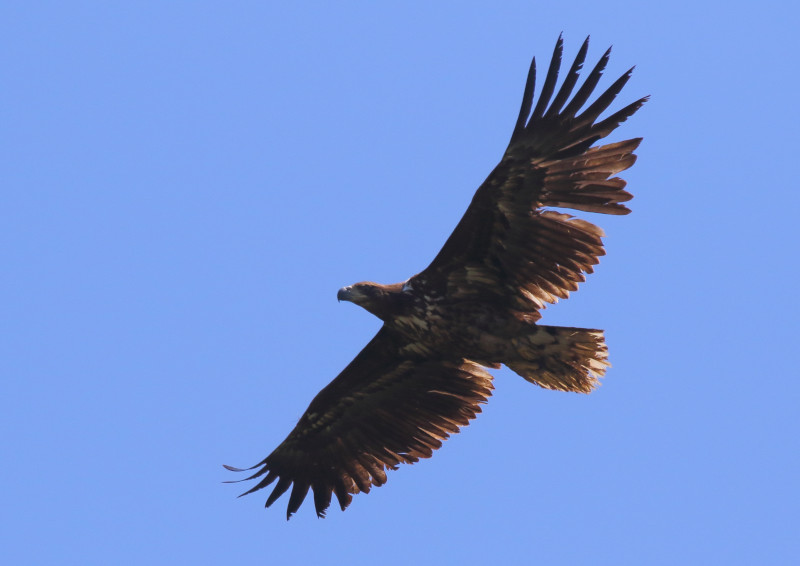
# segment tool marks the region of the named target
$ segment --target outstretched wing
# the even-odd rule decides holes
[[[384,327],[347,367],[314,398],[292,432],[269,456],[251,469],[261,468],[247,479],[262,479],[246,495],[278,481],[266,502],[267,508],[293,485],[287,508],[287,519],[295,512],[312,488],[317,515],[323,518],[334,493],[343,511],[350,504],[353,494],[370,491],[371,485],[379,486],[386,482],[386,470],[402,463],[411,463],[430,456],[450,434],[457,432],[480,412],[479,404],[487,401],[492,389],[491,376],[477,364],[466,360],[421,359],[410,354],[414,346]]]
[[[471,297],[489,298],[510,308],[530,313],[532,318],[538,318],[538,310],[575,290],[603,254],[602,229],[586,221],[544,207],[555,207],[610,214],[628,214],[629,210],[623,203],[633,196],[624,190],[625,181],[613,175],[630,167],[635,161],[634,151],[641,138],[591,148],[594,143],[605,137],[635,112],[648,98],[642,98],[598,122],[599,115],[605,111],[629,79],[632,69],[625,73],[582,112],[578,113],[592,94],[609,59],[610,48],[573,95],[588,48],[587,38],[554,98],[564,42],[559,37],[539,99],[534,109],[535,58],[531,65],[519,115],[508,147],[501,161],[476,193],[467,211],[433,262],[412,280],[413,285],[456,299]]]

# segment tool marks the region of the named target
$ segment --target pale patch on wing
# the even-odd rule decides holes
[[[473,293],[480,288],[496,289],[499,284],[497,274],[489,269],[484,264],[472,263],[451,271],[447,276],[447,281],[448,295],[453,296],[465,296]]]
[[[404,353],[408,353],[413,354],[417,356],[430,356],[432,352],[429,347],[420,342],[412,342],[407,345],[400,350]]]

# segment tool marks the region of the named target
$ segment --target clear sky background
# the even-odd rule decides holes
[[[0,553],[8,564],[665,564],[799,564],[800,477],[797,264],[799,204],[797,178],[798,116],[797,10],[788,2],[503,2],[309,3],[217,2],[3,2],[0,8],[0,423],[2,434]],[[544,391],[505,370],[496,372],[496,392],[481,416],[427,461],[391,473],[387,485],[318,521],[309,500],[287,524],[284,500],[264,511],[266,492],[235,499],[246,486],[221,483],[237,477],[221,465],[252,466],[283,440],[315,393],[342,369],[378,329],[380,321],[351,304],[335,302],[337,288],[361,280],[399,282],[427,266],[506,147],[516,116],[531,55],[545,66],[562,30],[567,60],[591,33],[590,65],[614,44],[605,86],[635,63],[637,70],[614,108],[649,93],[653,99],[612,138],[644,137],[636,166],[624,174],[635,197],[631,216],[595,219],[606,230],[608,254],[577,295],[545,311],[544,323],[605,328],[613,367],[599,390],[589,396]]]

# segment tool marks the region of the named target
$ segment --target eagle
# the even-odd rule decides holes
[[[259,480],[244,496],[276,483],[266,502],[267,508],[291,488],[286,514],[289,520],[312,490],[317,517],[324,518],[334,495],[343,511],[355,495],[386,483],[387,471],[431,456],[444,440],[474,419],[493,391],[492,375],[486,371],[504,365],[528,381],[546,389],[590,393],[610,366],[603,330],[540,325],[539,321],[546,304],[567,298],[604,254],[603,231],[593,223],[553,209],[620,215],[631,212],[623,203],[633,198],[617,174],[634,165],[639,138],[595,146],[647,102],[645,96],[600,120],[601,116],[631,77],[632,67],[586,107],[607,64],[610,48],[575,91],[590,42],[586,39],[556,92],[564,41],[559,36],[538,100],[534,103],[536,68],[534,57],[528,73],[519,114],[503,158],[475,194],[463,217],[428,267],[403,282],[386,285],[364,281],[339,289],[337,299],[357,304],[382,320],[384,325],[349,365],[317,394],[285,440],[261,462],[246,470],[257,470],[242,481]]]

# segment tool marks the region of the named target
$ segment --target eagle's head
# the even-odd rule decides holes
[[[383,320],[397,313],[398,301],[402,292],[402,283],[387,285],[383,285],[372,282],[361,282],[341,288],[337,294],[337,299],[351,302],[358,305]]]

